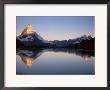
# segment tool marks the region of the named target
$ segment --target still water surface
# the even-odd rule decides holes
[[[29,50],[17,50],[16,55],[16,74],[19,75],[94,75],[95,73],[95,63],[94,52],[90,51],[86,51],[79,49],[60,48],[53,48],[55,49],[50,48],[52,49],[48,49],[34,50],[35,51]]]

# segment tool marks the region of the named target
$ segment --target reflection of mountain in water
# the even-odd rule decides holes
[[[17,56],[18,54],[21,58],[21,59],[29,69],[30,67],[31,69],[33,61],[37,59],[43,52],[48,52],[46,51],[52,52],[50,51],[55,52],[57,53],[58,52],[63,52],[71,54],[74,54],[82,57],[83,58],[85,59],[83,60],[88,60],[88,58],[91,58],[89,57],[94,56],[94,51],[87,51],[80,49],[66,48],[51,48],[47,49],[40,49],[32,51],[33,50],[17,50],[16,54],[17,52]]]
[[[36,51],[24,50],[17,50],[17,55],[19,55],[20,56],[22,61],[25,63],[28,68],[31,68],[32,66],[33,61],[38,57],[40,56],[42,51],[38,50],[40,51]]]

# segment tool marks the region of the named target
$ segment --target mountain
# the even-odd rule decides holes
[[[69,44],[68,48],[69,47],[74,48],[78,48],[88,50],[95,50],[95,38],[91,38],[91,39],[82,40],[82,42],[74,44]]]
[[[88,35],[84,35],[75,39],[70,39],[68,40],[69,44],[75,44],[80,43],[84,40],[89,40],[93,38],[89,35],[87,36]]]
[[[74,39],[64,40],[58,41],[60,40],[49,41],[42,38],[39,34],[34,31],[33,30],[32,25],[30,24],[28,24],[23,30],[20,35],[16,37],[16,44],[17,48],[31,49],[40,48],[46,48],[44,47],[49,48],[66,48],[64,47],[69,48],[78,48],[90,50],[94,50],[95,48],[95,38],[92,38],[90,35],[86,36],[88,35],[84,35],[80,37]]]
[[[49,41],[45,40],[39,35],[34,31],[32,29],[32,25],[30,24],[29,23],[25,29],[24,29],[20,35],[16,37],[17,48],[18,47],[27,47],[25,46],[29,47],[33,47],[31,46],[38,47],[45,47],[49,45],[51,43]]]
[[[64,40],[59,41],[59,40],[50,41],[52,44],[53,42],[54,47],[67,47],[72,46],[77,44],[81,44],[84,40],[86,40],[90,41],[92,38],[90,35],[86,36],[88,35],[84,35],[80,37],[74,39]]]

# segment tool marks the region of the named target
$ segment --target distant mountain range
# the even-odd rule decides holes
[[[75,39],[64,40],[60,40],[59,42],[59,40],[49,41],[44,39],[38,34],[32,30],[32,25],[30,24],[29,23],[25,29],[24,29],[20,35],[16,37],[16,44],[17,48],[25,48],[29,49],[29,48],[33,49],[38,48],[66,48],[64,47],[68,48],[66,47],[71,48],[79,48],[83,49],[94,50],[95,44],[95,38],[92,38],[90,35],[86,36],[88,35],[84,35]]]

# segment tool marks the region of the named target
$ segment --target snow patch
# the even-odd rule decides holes
[[[21,41],[33,41],[35,39],[31,36],[29,35],[26,37],[21,39],[19,38]]]
[[[40,40],[44,40],[41,36],[37,35],[37,38]]]
[[[41,41],[44,43],[51,43],[49,41],[45,40]]]

